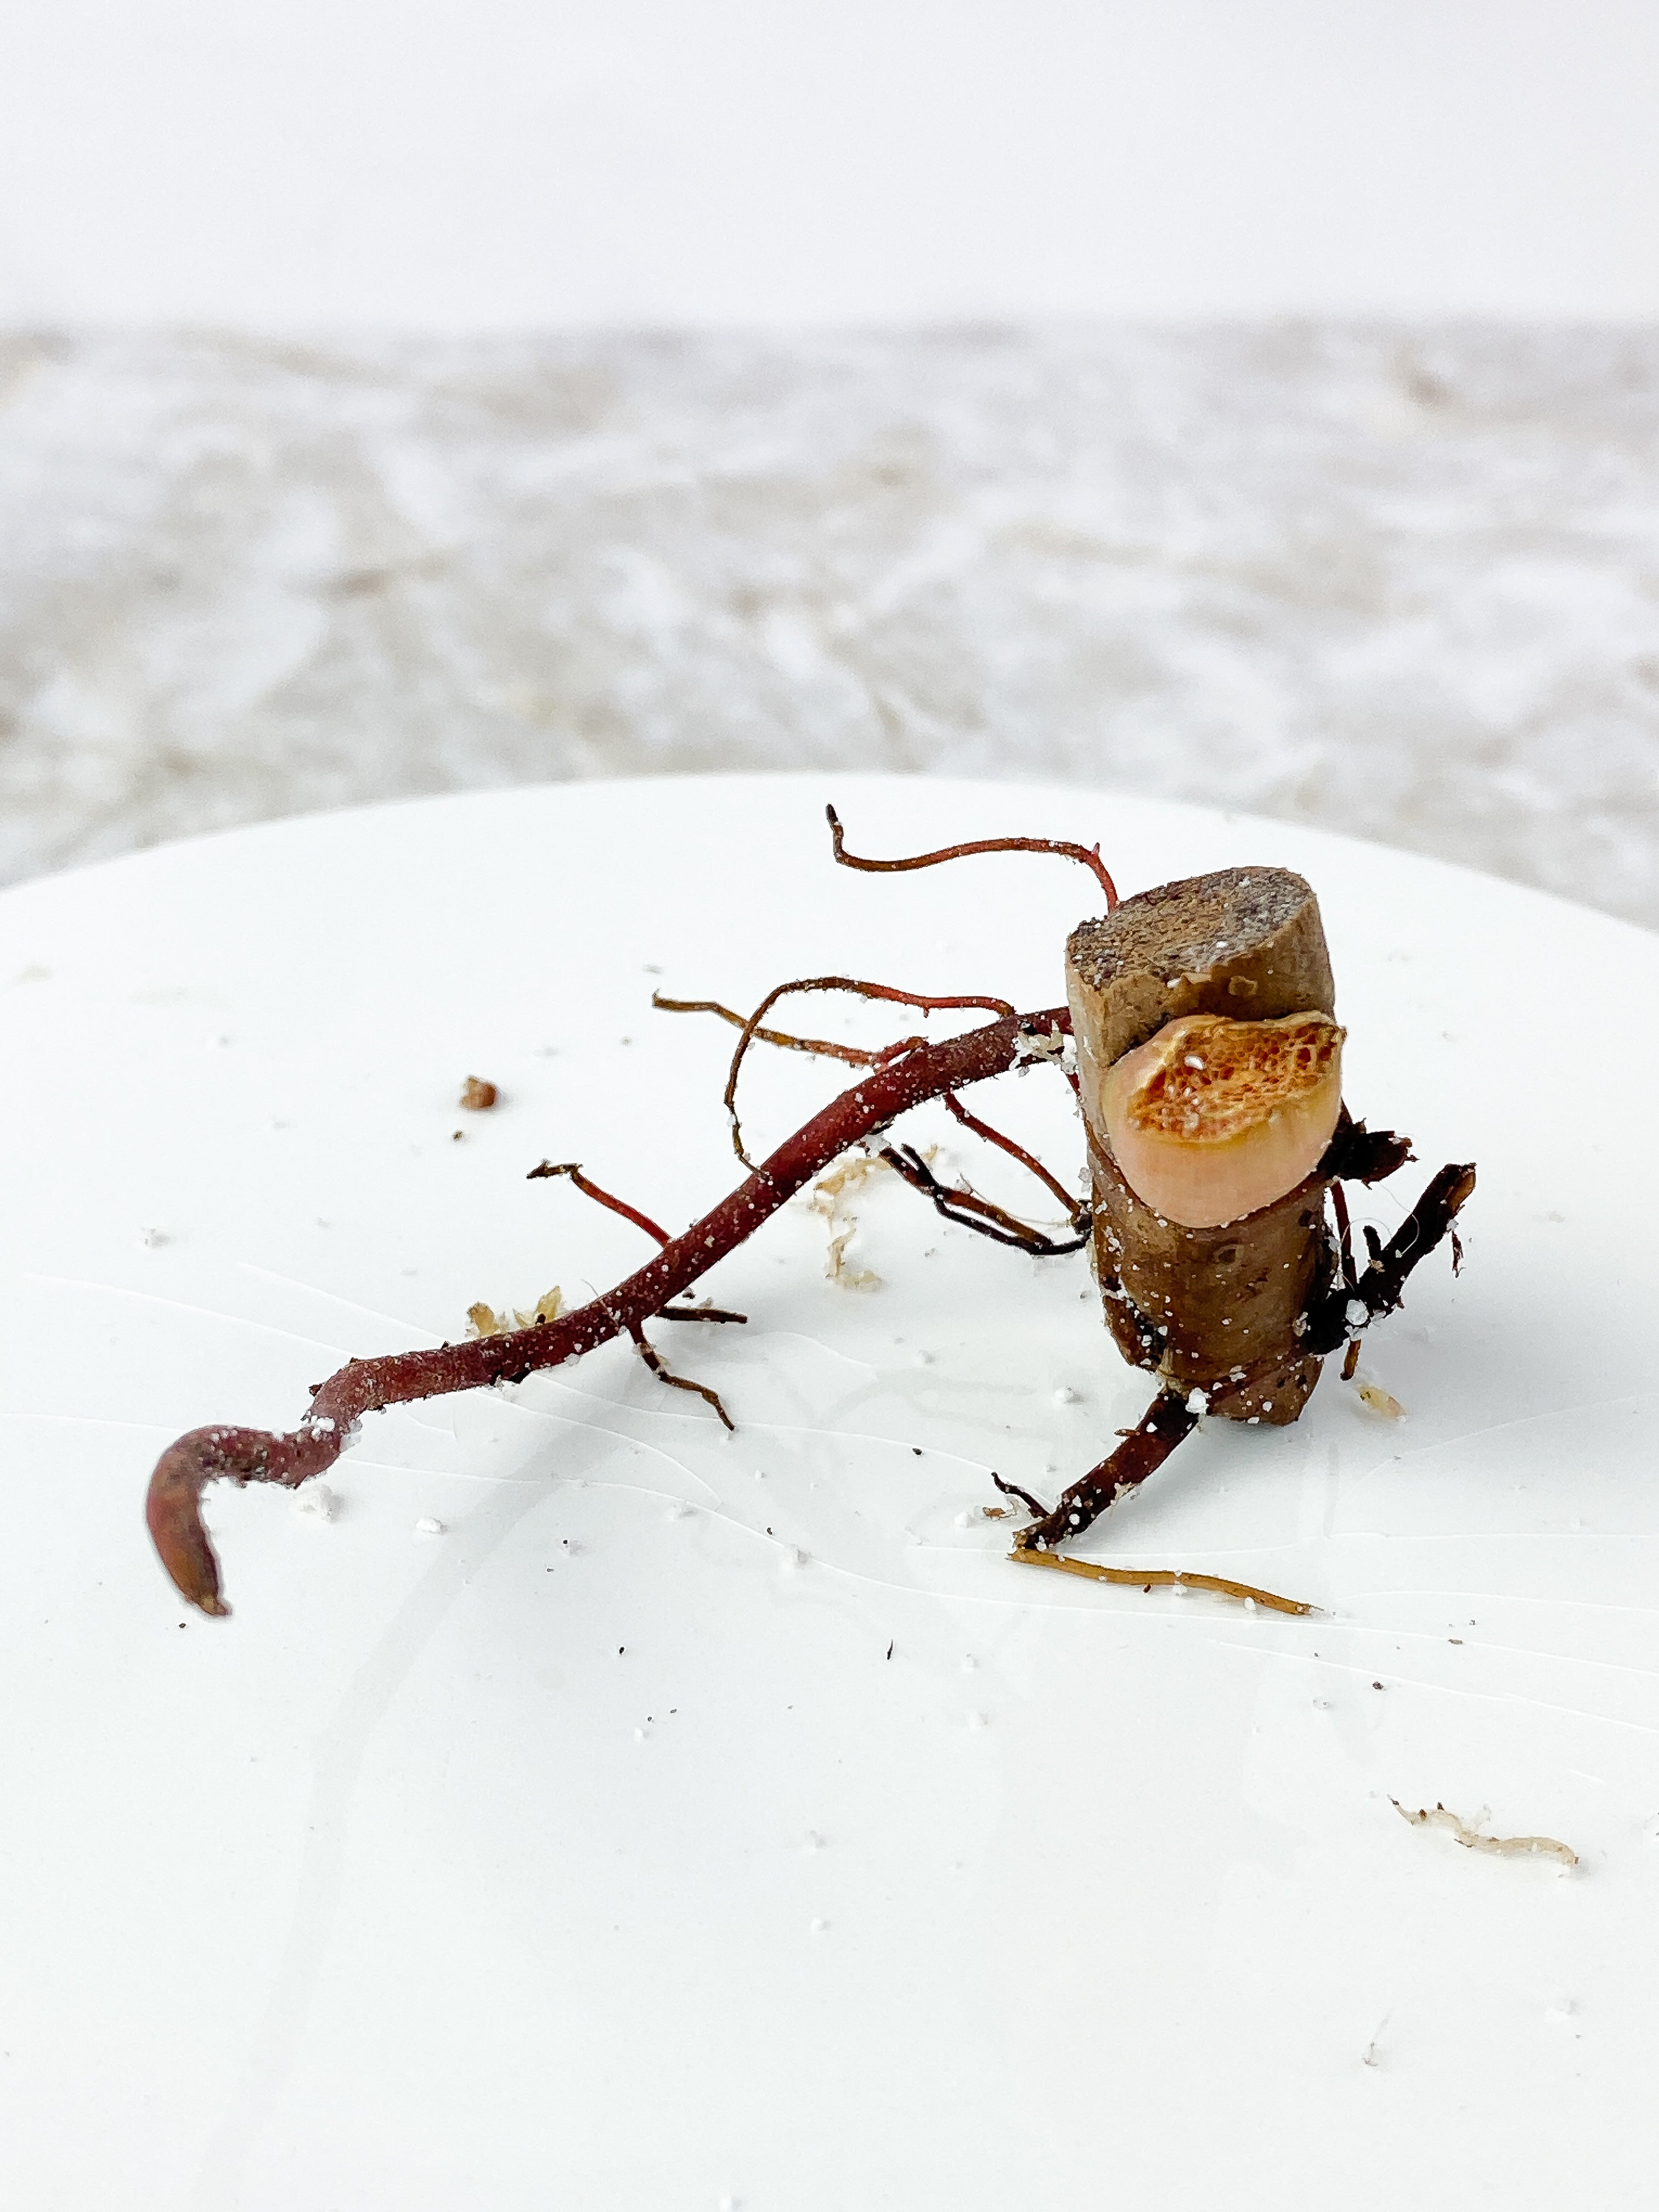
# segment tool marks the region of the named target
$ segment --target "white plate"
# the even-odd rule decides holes
[[[1346,2204],[1635,2203],[1649,2185],[1659,1921],[1653,1042],[1659,939],[1521,890],[1307,831],[1091,793],[842,777],[572,786],[411,804],[234,833],[20,889],[0,899],[6,1253],[0,2124],[10,2201],[60,2207],[782,2208],[1262,2205],[1321,2188]],[[1480,1162],[1462,1280],[1437,1256],[1365,1359],[1407,1418],[1383,1421],[1328,1372],[1303,1422],[1284,1433],[1211,1425],[1092,1540],[1099,1557],[1218,1571],[1319,1601],[1313,1621],[1034,1575],[1004,1562],[988,1469],[1050,1493],[1101,1454],[1147,1394],[1111,1351],[1081,1259],[1039,1264],[953,1231],[888,1178],[860,1193],[853,1261],[884,1279],[861,1296],[824,1279],[825,1222],[798,1204],[709,1279],[748,1329],[672,1332],[670,1357],[726,1395],[736,1437],[613,1346],[574,1370],[376,1418],[335,1477],[332,1522],[270,1491],[212,1494],[234,1619],[186,1618],[146,1548],[140,1500],[160,1445],[211,1417],[286,1426],[338,1360],[460,1334],[467,1306],[605,1285],[642,1256],[638,1233],[526,1169],[566,1157],[676,1225],[736,1180],[719,1097],[731,1032],[648,1009],[651,987],[749,1005],[772,980],[832,969],[1049,1005],[1089,881],[1053,860],[995,859],[891,879],[834,870],[820,811],[831,796],[865,851],[1011,831],[1100,839],[1124,890],[1231,861],[1289,863],[1318,888],[1336,963],[1353,1109],[1415,1136],[1420,1162],[1361,1206],[1387,1227],[1443,1159]],[[1478,1855],[1401,1822],[1390,1798],[1568,1840],[1581,1866]],[[975,1094],[1073,1173],[1079,1148],[1062,1085],[1042,1073]],[[840,1086],[830,1066],[756,1061],[747,1109],[763,1141]],[[501,1085],[493,1114],[454,1110],[469,1072]]]

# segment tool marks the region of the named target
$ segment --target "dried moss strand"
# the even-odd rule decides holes
[[[826,806],[826,818],[830,828],[834,858],[838,864],[860,871],[877,872],[902,872],[928,867],[957,859],[981,854],[1017,852],[1042,853],[1070,859],[1089,868],[1104,893],[1108,915],[1115,908],[1119,898],[1112,878],[1101,859],[1098,844],[1090,848],[1070,842],[1019,837],[1008,837],[967,842],[915,856],[884,860],[854,855],[845,851],[843,829],[833,805]]]
[[[146,1520],[163,1565],[183,1595],[206,1613],[225,1613],[218,1562],[201,1519],[201,1492],[213,1480],[272,1482],[291,1489],[326,1471],[354,1437],[363,1416],[390,1406],[514,1380],[569,1362],[658,1314],[847,1151],[879,1133],[900,1115],[938,1095],[1000,1074],[1013,1064],[1024,1037],[1069,1028],[1069,1012],[1063,1006],[1029,1015],[1008,1017],[916,1051],[835,1098],[776,1148],[763,1166],[609,1293],[558,1319],[501,1334],[371,1359],[353,1359],[318,1388],[297,1430],[284,1434],[220,1424],[196,1430],[170,1443],[155,1467],[147,1495]]]
[[[1477,1852],[1499,1856],[1548,1856],[1571,1868],[1580,1863],[1577,1853],[1562,1840],[1542,1835],[1493,1836],[1483,1833],[1480,1826],[1468,1824],[1439,1802],[1433,1808],[1407,1809],[1399,1800],[1390,1797],[1390,1802],[1404,1820],[1415,1826],[1437,1827],[1449,1832],[1461,1846]]]
[[[1311,1604],[1253,1586],[1204,1573],[1164,1569],[1141,1569],[1111,1567],[1053,1552],[1029,1549],[1017,1544],[1009,1555],[1012,1560],[1048,1568],[1083,1578],[1147,1590],[1156,1586],[1201,1590],[1285,1614],[1304,1617],[1316,1615],[1320,1609]]]
[[[696,1395],[710,1405],[729,1433],[735,1433],[735,1425],[719,1395],[712,1388],[679,1376],[669,1369],[638,1327],[629,1330],[639,1357],[655,1377],[666,1385]]]

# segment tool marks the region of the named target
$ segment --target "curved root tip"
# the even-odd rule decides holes
[[[214,1617],[228,1617],[230,1609],[222,1598],[219,1565],[200,1515],[200,1495],[205,1482],[212,1478],[192,1447],[193,1437],[180,1438],[164,1453],[151,1478],[146,1501],[146,1522],[161,1562],[179,1591],[203,1613]]]

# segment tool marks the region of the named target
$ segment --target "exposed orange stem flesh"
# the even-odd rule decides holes
[[[1188,1227],[1214,1227],[1250,1214],[1295,1188],[1315,1168],[1334,1134],[1340,1109],[1342,1029],[1327,1015],[1315,1012],[1254,1023],[1202,1013],[1177,1018],[1109,1068],[1101,1088],[1105,1133],[1117,1165],[1137,1195],[1163,1218]]]

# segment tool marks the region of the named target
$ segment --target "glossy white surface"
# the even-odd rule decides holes
[[[0,1746],[0,2133],[13,2202],[78,2207],[748,2208],[1182,2206],[1326,2193],[1352,2206],[1639,2202],[1651,2165],[1659,1884],[1653,1092],[1659,939],[1527,891],[1304,830],[1079,792],[816,778],[552,788],[438,800],[238,832],[9,891],[0,902],[5,1201]],[[526,1170],[569,1157],[664,1219],[687,1218],[734,1179],[718,1097],[730,1032],[648,1010],[650,988],[748,1003],[780,976],[834,968],[1051,1004],[1086,878],[1012,859],[887,880],[833,871],[820,817],[830,796],[869,851],[1006,830],[1099,838],[1124,890],[1230,860],[1301,866],[1325,908],[1355,1109],[1414,1134],[1420,1164],[1360,1206],[1386,1228],[1440,1160],[1480,1161],[1462,1279],[1433,1260],[1361,1367],[1407,1409],[1393,1425],[1328,1374],[1292,1431],[1207,1427],[1088,1547],[1113,1561],[1209,1568],[1319,1601],[1308,1622],[1038,1576],[1004,1563],[988,1469],[1049,1493],[1097,1455],[1146,1395],[1111,1352],[1080,1260],[1040,1265],[958,1235],[883,1178],[854,1197],[865,1295],[824,1280],[825,1222],[799,1204],[709,1279],[748,1329],[673,1333],[668,1356],[726,1394],[736,1437],[613,1347],[564,1375],[378,1418],[335,1476],[332,1521],[263,1492],[213,1496],[234,1619],[186,1622],[145,1547],[141,1492],[160,1445],[210,1417],[287,1424],[338,1359],[459,1334],[466,1307],[605,1284],[641,1256],[636,1232]],[[1389,1797],[1568,1840],[1580,1866],[1479,1856],[1400,1821]],[[1058,1081],[1038,1073],[975,1098],[1071,1170],[1077,1133]],[[793,1058],[753,1070],[751,1127],[780,1134],[836,1075]],[[501,1085],[492,1115],[455,1112],[468,1072]]]

